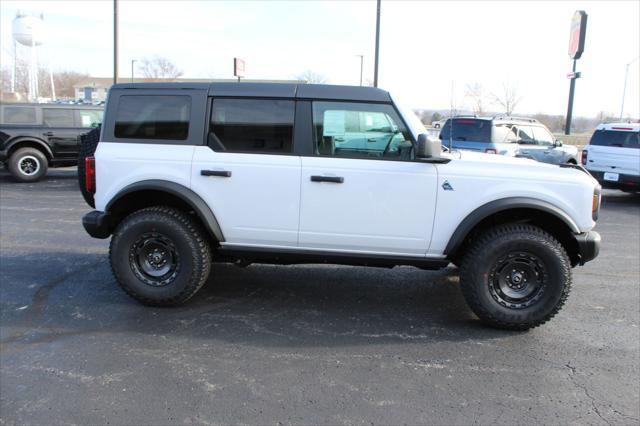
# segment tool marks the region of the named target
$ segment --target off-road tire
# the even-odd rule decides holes
[[[94,195],[86,191],[85,180],[85,158],[94,155],[98,145],[100,136],[100,126],[80,136],[80,143],[78,155],[78,164],[77,168],[79,188],[85,201],[93,208],[95,208],[95,204]]]
[[[526,330],[543,324],[557,314],[564,304],[570,292],[572,281],[571,263],[563,246],[550,234],[535,226],[524,224],[507,224],[494,227],[486,231],[471,245],[462,258],[460,272],[461,289],[468,304],[473,311],[484,323],[497,328],[516,330]],[[539,274],[527,274],[543,278],[535,280],[542,291],[538,294],[537,299],[532,297],[527,306],[519,306],[504,301],[496,282],[496,265],[500,265],[506,259],[518,259],[518,255],[528,259],[538,259],[533,265],[543,271]]]
[[[130,214],[118,225],[113,235],[110,246],[110,262],[113,273],[120,287],[130,296],[145,305],[158,306],[174,306],[182,304],[191,298],[206,283],[211,267],[211,252],[204,230],[184,212],[171,207],[157,206],[143,209]],[[152,281],[139,269],[140,262],[136,254],[140,250],[138,242],[145,238],[158,238],[171,242],[176,253],[176,269],[163,285],[148,284]]]
[[[16,150],[10,157],[8,163],[8,168],[14,179],[20,182],[34,182],[39,180],[46,174],[48,167],[48,161],[46,156],[38,149],[30,147],[24,147]],[[31,168],[33,164],[36,169],[32,172],[28,172]]]

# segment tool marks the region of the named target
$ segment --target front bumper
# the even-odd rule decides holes
[[[109,237],[111,234],[111,229],[110,216],[108,213],[97,211],[92,211],[83,216],[82,221],[83,226],[88,234],[94,238],[104,239]]]
[[[594,231],[589,231],[584,233],[576,234],[574,236],[578,246],[579,264],[582,265],[594,259],[598,256],[600,248],[601,240],[600,234]]]

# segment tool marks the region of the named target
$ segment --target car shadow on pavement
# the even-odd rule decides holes
[[[481,325],[466,305],[460,291],[456,270],[428,271],[407,267],[388,269],[321,265],[287,266],[253,265],[243,269],[229,264],[215,264],[210,280],[194,298],[183,306],[171,308],[146,307],[129,298],[118,287],[110,271],[106,254],[67,253],[46,253],[48,259],[57,258],[59,262],[48,260],[47,275],[27,259],[17,257],[3,258],[3,273],[8,279],[1,292],[2,310],[0,321],[3,331],[0,342],[2,349],[47,342],[78,335],[98,335],[104,333],[126,333],[182,337],[269,346],[334,346],[347,345],[501,339],[518,333],[490,329]]]

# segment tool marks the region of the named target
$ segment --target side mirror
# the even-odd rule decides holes
[[[557,140],[554,142],[554,146],[557,147],[561,147],[563,146],[563,142],[561,140]]]
[[[440,140],[429,139],[427,135],[423,133],[418,136],[417,143],[417,147],[416,158],[439,158],[442,151],[442,145]]]

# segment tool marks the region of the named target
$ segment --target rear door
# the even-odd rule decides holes
[[[302,157],[299,248],[348,252],[421,256],[425,255],[430,242],[436,199],[437,171],[434,165],[413,160],[413,150],[412,137],[391,104],[335,102],[315,101],[313,105],[314,155]],[[395,129],[393,135],[386,137],[385,147],[373,150],[367,148],[347,150],[331,149],[335,144],[333,137],[342,130],[336,127],[331,117],[344,112],[357,112],[365,115],[384,114]],[[372,129],[371,138],[378,138],[377,129]],[[368,132],[364,132],[364,137],[368,139]]]
[[[297,247],[300,194],[300,157],[294,154],[293,135],[295,103],[292,99],[236,98],[217,97],[211,101],[210,123],[207,133],[207,145],[196,147],[192,165],[191,181],[192,189],[202,196],[214,213],[224,235],[226,245],[273,247]]]
[[[82,132],[76,127],[74,110],[70,108],[49,108],[43,107],[42,111],[43,125],[42,129],[43,137],[47,139],[54,153],[57,158],[73,158],[77,157],[78,151],[78,135]]]
[[[612,130],[596,130],[590,141],[588,148],[587,169],[597,171],[610,172],[618,174],[640,175],[640,132],[634,132],[624,128],[616,129]]]

